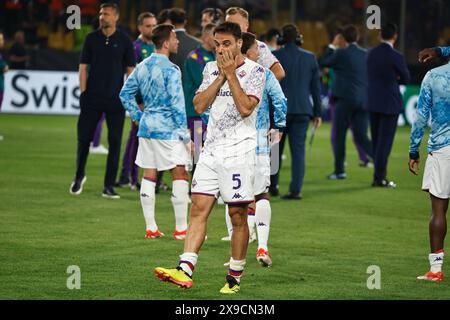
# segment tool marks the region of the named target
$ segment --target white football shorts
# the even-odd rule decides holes
[[[431,194],[438,198],[445,199],[450,199],[450,146],[446,146],[429,154],[426,161],[423,178],[422,190],[427,191]]]
[[[164,140],[143,138],[139,137],[139,144],[135,164],[144,169],[156,169],[159,171],[171,170],[177,166],[185,166],[189,169],[191,158],[189,154],[187,145],[183,141],[173,140]]]
[[[194,174],[192,181],[191,190],[191,194],[200,194],[218,197],[220,195],[226,204],[244,204],[253,202],[254,198],[254,193],[253,189],[255,170],[255,149],[245,154],[224,158],[205,152],[201,152]]]

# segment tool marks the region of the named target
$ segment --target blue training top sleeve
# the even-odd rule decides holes
[[[432,73],[428,72],[423,80],[421,88],[417,107],[416,112],[416,120],[412,126],[410,140],[410,146],[409,151],[410,155],[410,159],[415,159],[419,158],[419,150],[421,141],[424,135],[424,132],[428,122],[432,105],[432,93],[431,78],[431,74]]]
[[[138,78],[139,74],[140,66],[138,65],[126,80],[120,92],[119,96],[123,106],[129,113],[133,121],[137,122],[141,120],[142,115],[142,111],[140,110],[138,105],[136,101],[136,95],[139,91],[139,80]]]
[[[277,128],[281,128],[286,127],[287,100],[283,92],[279,82],[276,78],[272,71],[268,70],[266,77],[266,88],[271,101],[273,106],[273,113],[274,123]]]

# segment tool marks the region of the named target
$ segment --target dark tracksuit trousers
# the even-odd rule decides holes
[[[108,130],[108,142],[109,150],[107,158],[106,169],[104,180],[104,187],[110,187],[114,186],[117,174],[119,164],[121,143],[125,117],[125,110],[117,111],[99,110],[85,106],[80,109],[81,110],[78,121],[77,128],[77,139],[78,139],[76,168],[76,179],[82,178],[85,174],[85,169],[89,152],[90,143],[93,139],[97,124],[103,113],[105,113]]]
[[[352,130],[353,128],[355,142],[360,145],[368,156],[373,159],[372,144],[368,136],[369,114],[363,107],[363,102],[357,102],[341,98],[336,98],[336,105],[335,117],[336,127],[336,140],[334,152],[335,156],[335,174],[345,173],[344,165],[345,161],[346,136],[347,130],[351,124]]]

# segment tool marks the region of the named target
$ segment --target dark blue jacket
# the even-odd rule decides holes
[[[366,50],[353,43],[346,48],[334,50],[328,47],[323,56],[319,60],[320,67],[326,67],[334,69],[335,78],[334,78],[331,91],[333,96],[339,98],[348,100],[362,105],[365,102],[367,86],[367,67],[366,62],[367,54]]]
[[[369,51],[367,60],[368,76],[367,107],[368,111],[392,115],[401,113],[403,110],[402,96],[399,89],[399,84],[407,84],[410,80],[410,75],[404,58],[402,54],[394,49],[388,43],[382,43]]]
[[[285,78],[279,81],[288,103],[287,114],[298,114],[307,115],[311,117],[321,117],[321,111],[320,80],[319,68],[314,54],[310,52],[297,47],[295,44],[291,43],[282,48],[272,52],[279,61],[284,69],[286,74]],[[312,96],[313,104],[311,104],[310,95]]]

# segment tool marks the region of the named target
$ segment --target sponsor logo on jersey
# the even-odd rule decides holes
[[[212,71],[211,75],[216,76],[217,76],[219,75],[219,71],[217,70],[213,72]]]
[[[217,96],[226,96],[231,97],[232,95],[231,91],[227,90],[222,90],[221,88],[221,90],[217,92]]]
[[[262,67],[257,67],[259,68],[255,71],[260,72],[264,72],[264,68]]]
[[[239,72],[238,75],[241,79],[242,78],[246,76],[246,74],[245,70],[243,70]]]

